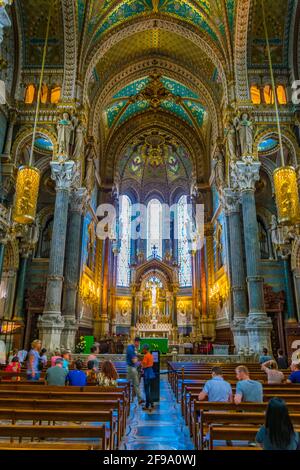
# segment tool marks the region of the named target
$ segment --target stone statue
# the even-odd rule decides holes
[[[241,156],[251,156],[253,152],[253,126],[252,122],[249,118],[249,116],[247,113],[243,113],[240,120],[237,121],[237,128],[241,150]]]
[[[94,266],[94,254],[96,237],[95,226],[93,219],[89,224],[88,229],[88,245],[87,249],[88,253],[87,264],[90,269],[93,270]]]
[[[228,123],[228,127],[225,128],[225,134],[227,141],[227,149],[229,156],[230,160],[236,160],[238,157],[238,151],[237,130],[237,118],[235,118],[232,122],[231,119]]]
[[[85,185],[87,189],[90,193],[93,191],[95,184],[95,173],[94,160],[92,156],[89,156],[87,159],[87,164],[85,180]]]
[[[70,119],[69,115],[66,111],[63,115],[62,119],[58,121],[57,127],[58,133],[58,157],[61,158],[59,157],[69,158],[70,156],[70,146],[72,133],[74,129],[73,124]]]
[[[221,150],[218,147],[214,160],[214,170],[215,182],[218,189],[220,189],[224,187],[225,179],[225,167],[224,156]]]
[[[74,145],[73,158],[76,162],[76,160],[81,160],[84,156],[85,133],[86,131],[84,124],[81,121],[76,126],[74,130]]]

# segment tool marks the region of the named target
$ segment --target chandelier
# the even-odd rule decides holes
[[[274,182],[275,195],[278,217],[278,222],[287,225],[299,223],[300,219],[299,200],[299,196],[296,171],[294,167],[290,166],[285,166],[282,138],[278,106],[278,102],[273,71],[272,61],[267,27],[265,13],[264,0],[261,0],[262,4],[262,15],[266,41],[268,58],[274,99],[274,104],[276,115],[277,127],[279,139],[280,154],[281,160],[281,166],[275,169],[273,176]]]
[[[21,224],[30,224],[35,221],[40,181],[40,171],[33,166],[33,161],[34,145],[36,136],[38,119],[39,115],[42,88],[46,57],[49,35],[51,16],[54,0],[50,3],[46,31],[43,53],[40,79],[37,100],[31,147],[29,162],[29,165],[23,166],[19,168],[17,176],[15,201],[13,217],[14,222]]]

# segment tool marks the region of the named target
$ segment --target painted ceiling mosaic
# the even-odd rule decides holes
[[[274,67],[286,67],[288,62],[289,31],[290,27],[292,10],[294,2],[293,0],[282,0],[278,1],[270,0],[264,0],[269,39],[273,63]],[[265,34],[262,20],[261,22],[256,19],[261,17],[261,0],[253,0],[252,5],[252,20],[249,26],[249,41],[248,45],[249,53],[249,65],[264,67],[267,62],[267,55]]]
[[[155,75],[142,78],[131,83],[114,95],[111,103],[106,109],[106,119],[108,128],[119,126],[130,118],[137,114],[150,109],[155,110],[159,108],[165,110],[174,114],[192,126],[201,127],[203,123],[205,113],[205,109],[200,102],[200,97],[195,93],[184,85],[167,77]]]
[[[199,0],[195,1],[189,0],[129,0],[119,1],[109,0],[105,1],[95,0],[90,15],[88,29],[95,42],[98,39],[105,33],[114,27],[135,17],[141,17],[153,13],[166,15],[183,20],[189,23],[207,33],[211,39],[218,42],[218,34],[225,35],[225,31],[222,12],[221,2],[217,0],[213,2],[209,0]],[[225,0],[230,28],[233,30],[235,11],[235,0]],[[82,28],[84,13],[84,0],[78,0],[78,20],[79,28]]]
[[[123,180],[130,179],[134,179],[141,185],[151,182],[158,184],[171,184],[180,178],[185,180],[190,179],[192,172],[192,164],[190,156],[185,148],[172,137],[164,133],[152,130],[134,139],[124,152],[119,161],[118,170],[119,174]]]

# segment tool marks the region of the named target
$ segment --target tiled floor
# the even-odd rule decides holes
[[[131,415],[128,421],[127,431],[122,443],[121,449],[132,450],[192,450],[194,447],[191,441],[188,430],[181,415],[180,405],[176,403],[175,399],[168,382],[166,376],[161,376],[160,402],[155,404],[155,408],[151,413],[143,410],[135,402],[132,406]]]

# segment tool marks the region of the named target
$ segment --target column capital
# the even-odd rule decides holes
[[[242,191],[255,191],[255,183],[260,179],[259,173],[261,165],[259,161],[255,160],[253,156],[245,156],[241,160],[231,163],[231,176],[232,180],[233,188]]]
[[[75,165],[75,161],[69,161],[63,162],[51,161],[50,163],[51,169],[51,178],[55,181],[56,185],[56,190],[63,190],[70,191],[73,183],[74,177],[76,176]]]
[[[83,214],[87,211],[90,200],[90,196],[86,188],[79,188],[71,192],[70,199],[70,211],[73,212],[77,212],[81,214]]]
[[[235,191],[234,191],[230,188],[224,188],[221,194],[221,204],[226,215],[228,215],[239,212],[240,198],[239,192]]]

